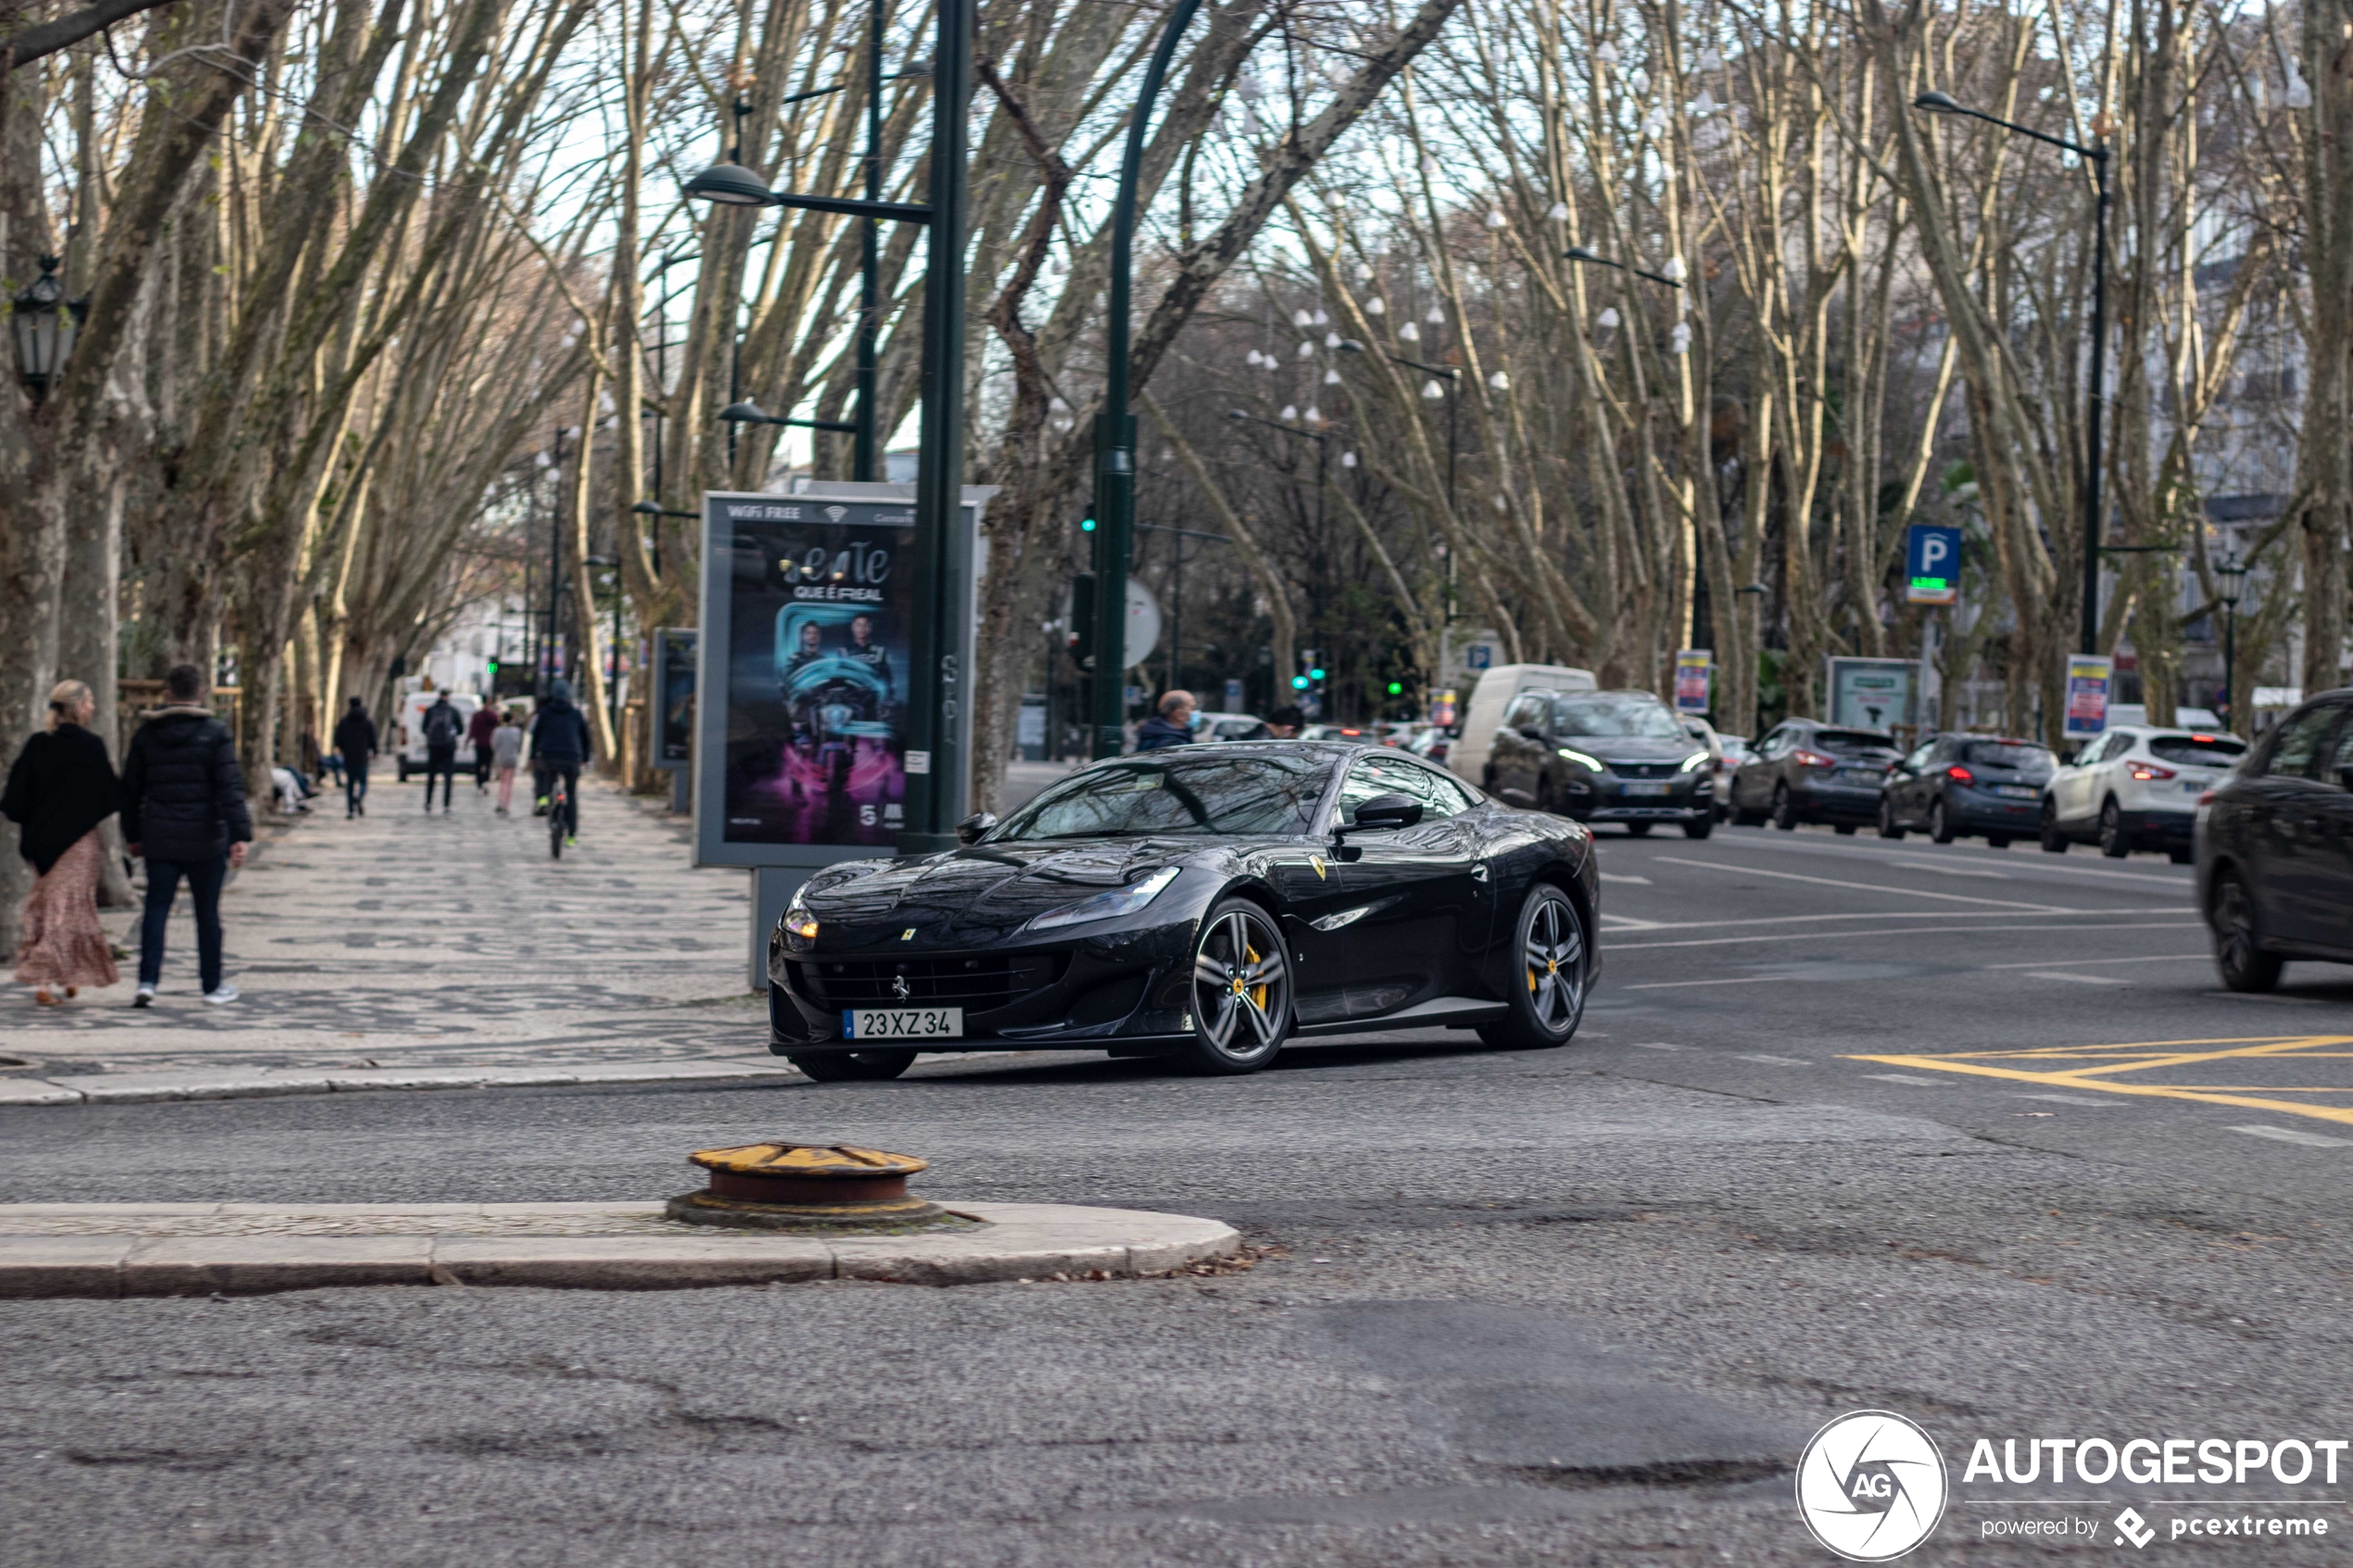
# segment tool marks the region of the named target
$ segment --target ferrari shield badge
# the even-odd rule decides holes
[[[1326,862],[1320,856],[1311,855],[1309,862],[1320,879],[1326,879],[1327,874]]]

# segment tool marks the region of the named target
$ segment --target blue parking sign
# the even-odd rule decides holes
[[[1961,530],[1953,527],[1916,524],[1908,529],[1906,558],[1906,603],[1948,606],[1957,600],[1960,571]]]

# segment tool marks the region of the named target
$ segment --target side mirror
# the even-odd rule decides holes
[[[957,823],[954,832],[960,843],[965,845],[975,844],[998,823],[999,820],[993,813],[983,811],[970,816]]]
[[[1376,796],[1363,802],[1357,809],[1354,828],[1360,831],[1411,827],[1420,821],[1424,812],[1424,805],[1405,795],[1393,793]]]

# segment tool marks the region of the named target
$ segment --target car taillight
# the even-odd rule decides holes
[[[1964,784],[1974,784],[1974,776],[1971,771],[1965,766],[1954,765],[1945,770],[1946,776],[1954,781]]]
[[[2175,771],[2149,762],[2134,762],[2129,768],[2130,776],[2136,781],[2170,780],[2177,776]]]
[[[2202,807],[2209,805],[2216,797],[2217,792],[2211,788],[2202,792],[2197,798],[2196,805]]]
[[[1793,753],[1793,760],[1802,766],[1818,767],[1836,766],[1836,759],[1809,749],[1800,748]]]

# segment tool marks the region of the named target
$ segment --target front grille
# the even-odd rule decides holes
[[[1672,779],[1681,771],[1680,764],[1673,762],[1643,763],[1626,763],[1613,762],[1607,764],[1612,773],[1621,778],[1631,779]]]
[[[1011,956],[915,958],[898,960],[797,960],[790,962],[793,989],[812,1002],[829,1007],[960,1006],[981,1011],[1007,1006],[1056,983],[1066,962],[1066,953],[1039,953]],[[897,982],[905,981],[903,996]]]

